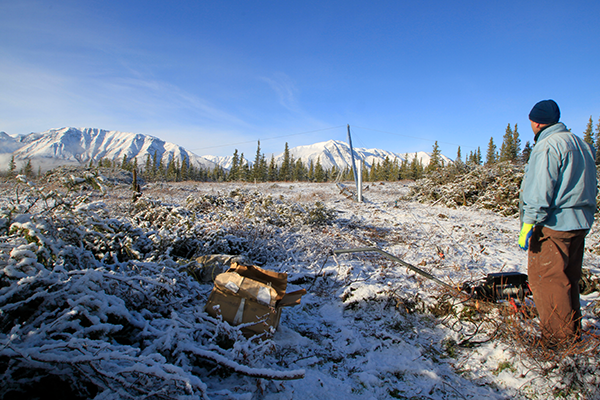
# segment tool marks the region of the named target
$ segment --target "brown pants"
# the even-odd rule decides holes
[[[559,343],[565,340],[579,337],[581,332],[581,315],[579,297],[579,283],[584,250],[584,241],[588,231],[582,230],[562,232],[543,227],[536,227],[530,241],[530,250],[528,254],[528,277],[533,296],[539,315],[543,338],[555,343]]]

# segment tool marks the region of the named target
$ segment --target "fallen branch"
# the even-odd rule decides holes
[[[202,349],[187,343],[188,344],[179,345],[179,350],[190,353],[196,356],[213,361],[220,365],[237,373],[251,377],[278,380],[292,380],[305,378],[305,369],[286,371],[280,371],[263,368],[258,369],[239,364],[223,356],[213,352]]]

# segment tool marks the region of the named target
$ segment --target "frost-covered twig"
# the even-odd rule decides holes
[[[188,352],[196,356],[210,360],[222,366],[241,374],[252,377],[279,380],[291,380],[304,378],[305,373],[304,369],[288,371],[280,371],[263,368],[253,368],[243,365],[241,365],[214,352],[205,350],[187,343],[179,346],[180,351]]]

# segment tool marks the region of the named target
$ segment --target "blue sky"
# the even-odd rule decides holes
[[[380,148],[403,154],[431,150],[435,140],[444,154],[454,157],[460,145],[463,156],[480,147],[484,153],[491,136],[499,146],[508,123],[518,125],[522,143],[532,138],[527,114],[538,100],[552,98],[559,103],[565,124],[580,135],[592,115],[595,127],[600,116],[600,1],[455,0],[385,1],[249,1],[64,0],[60,1],[0,0],[0,130],[15,135],[69,126],[88,127],[148,134],[182,145],[200,155],[232,155],[235,148],[253,158],[259,139],[263,153],[282,152],[286,142],[292,147],[333,139],[346,141],[346,124],[350,125],[354,147]]]

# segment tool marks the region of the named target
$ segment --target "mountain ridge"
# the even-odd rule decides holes
[[[350,148],[348,144],[342,141],[336,140],[327,140],[329,141],[319,142],[309,145],[302,145],[289,149],[289,154],[294,160],[301,159],[303,163],[308,164],[312,161],[315,165],[318,159],[324,169],[330,169],[334,167],[340,169],[351,168]],[[412,160],[415,156],[425,165],[429,164],[431,157],[431,153],[420,151],[413,153],[406,153],[403,155],[389,151],[380,149],[353,148],[355,159],[361,160],[366,168],[371,168],[374,164],[383,162],[387,156],[392,163],[397,159],[400,163],[406,158]],[[204,157],[218,164],[227,169],[231,167],[233,156],[221,156],[205,155]],[[284,158],[284,152],[272,156],[276,164],[280,166]],[[452,162],[453,160],[443,155],[441,157],[446,164]],[[245,157],[243,161],[252,167],[253,161]],[[268,158],[266,161],[271,162]]]
[[[23,163],[28,160],[44,171],[60,165],[84,165],[92,162],[96,163],[103,159],[108,159],[114,162],[120,162],[125,158],[129,161],[137,160],[137,164],[142,167],[149,160],[153,160],[154,156],[166,166],[172,159],[181,163],[186,159],[195,167],[212,169],[218,166],[229,170],[234,156],[199,156],[176,144],[149,135],[107,130],[96,128],[82,128],[64,127],[39,133],[32,133],[15,137],[0,131],[0,156],[5,159],[13,156],[15,161]],[[351,167],[351,152],[348,144],[338,140],[329,140],[308,145],[303,145],[288,149],[290,157],[296,160],[300,159],[305,165],[320,163],[325,170],[335,168],[342,170]],[[407,156],[412,160],[416,156],[425,166],[430,162],[431,153],[419,152],[404,155],[380,149],[353,148],[356,161],[360,160],[367,169],[387,159],[400,162]],[[284,152],[272,155],[277,165],[281,165],[284,159]],[[450,158],[441,155],[445,163],[453,162]],[[253,162],[244,156],[244,162],[251,166]]]
[[[43,169],[50,169],[55,166],[62,165],[81,165],[88,164],[92,161],[96,163],[103,159],[120,162],[126,157],[128,161],[136,160],[140,166],[145,164],[149,156],[152,161],[156,153],[157,162],[163,161],[164,166],[173,159],[182,162],[185,158],[195,167],[213,169],[216,165],[210,161],[191,152],[180,146],[149,135],[139,134],[117,131],[110,131],[97,128],[81,128],[65,127],[57,129],[53,129],[40,133],[33,133],[14,138],[7,135],[0,137],[0,153],[10,153],[18,161],[30,160],[38,164]],[[16,147],[18,142],[22,145],[11,152],[6,150]]]

